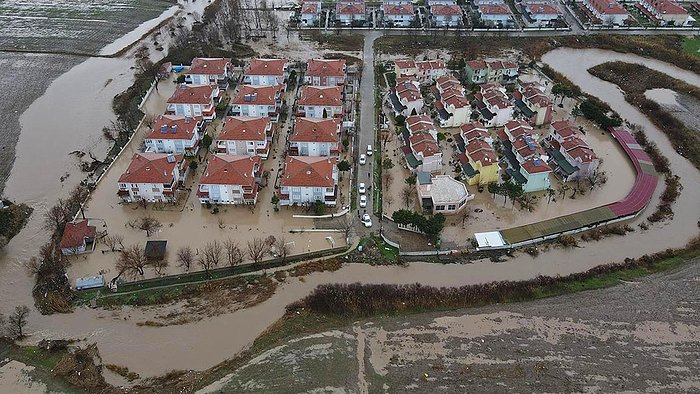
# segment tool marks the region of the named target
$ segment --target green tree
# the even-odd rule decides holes
[[[408,185],[415,185],[416,183],[417,178],[416,174],[412,174],[405,178],[405,183]]]
[[[556,193],[556,191],[550,187],[549,186],[546,190],[546,194],[548,198],[547,203],[549,205],[551,201],[551,199]]]
[[[499,184],[495,182],[494,182],[487,184],[487,189],[490,194],[492,194],[492,198],[495,199],[497,193],[498,194],[499,194],[500,188]]]
[[[208,134],[205,134],[201,141],[202,148],[209,149],[213,141],[212,137]]]
[[[346,151],[348,150],[349,144],[349,140],[346,138],[342,140],[342,144],[344,149],[342,150]]]
[[[460,60],[458,64],[458,67],[460,70],[464,70],[466,67],[466,62],[464,58],[460,58]]]
[[[510,198],[513,206],[516,199],[520,197],[524,194],[523,187],[519,183],[515,183],[511,181],[507,181],[509,182],[504,183],[505,192],[508,198]]]
[[[345,172],[345,171],[349,171],[351,169],[351,165],[347,160],[343,160],[339,162],[338,161],[337,168],[338,166],[338,170]]]
[[[394,167],[394,165],[393,161],[389,158],[382,160],[382,168],[385,170],[389,170]]]
[[[428,218],[424,218],[419,225],[419,229],[427,236],[430,241],[434,243],[438,239],[440,234],[444,227],[445,217],[441,212]]]
[[[317,200],[314,202],[313,209],[315,214],[317,215],[321,215],[325,214],[326,210],[326,206],[324,202],[319,200]]]
[[[188,166],[190,170],[196,170],[198,167],[198,162],[195,160],[191,160],[193,161],[190,161]]]

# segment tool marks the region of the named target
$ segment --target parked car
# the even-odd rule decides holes
[[[365,154],[361,154],[359,160],[360,165],[365,165],[366,163],[366,156]]]
[[[366,188],[365,184],[361,182],[359,185],[358,190],[360,194],[364,194],[366,192]]]
[[[361,208],[365,208],[367,205],[367,196],[363,194],[364,195],[361,195],[359,200],[359,204]]]
[[[366,213],[362,215],[362,220],[361,220],[365,227],[372,227],[372,223],[371,218],[369,214]]]
[[[367,148],[367,156],[372,156],[373,152],[372,147],[372,145],[368,145]]]

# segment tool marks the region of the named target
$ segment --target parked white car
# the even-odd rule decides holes
[[[362,217],[362,220],[361,220],[365,227],[372,227],[372,223],[371,218],[369,214],[365,213]]]
[[[359,183],[359,185],[358,190],[360,194],[364,194],[366,191],[366,187],[364,183]]]
[[[372,147],[372,145],[368,145],[367,148],[367,156],[372,156],[373,152]]]
[[[363,194],[364,195],[361,195],[359,200],[359,204],[361,208],[365,208],[367,205],[367,196]]]
[[[359,160],[360,165],[365,165],[366,163],[366,156],[365,154],[361,154]]]

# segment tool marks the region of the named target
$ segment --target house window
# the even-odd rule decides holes
[[[452,204],[453,205],[448,205],[448,210],[452,211],[456,209],[456,205]]]
[[[445,206],[443,205],[438,205],[434,207],[436,211],[441,211],[445,210]]]
[[[121,188],[125,188],[128,186],[124,183],[120,183],[119,186]]]
[[[152,190],[153,193],[159,193],[160,191],[161,190],[157,187],[153,187]]]

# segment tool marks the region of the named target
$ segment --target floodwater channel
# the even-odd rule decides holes
[[[262,332],[283,315],[286,305],[307,295],[319,284],[339,282],[389,283],[406,284],[418,282],[434,286],[457,286],[495,280],[523,280],[539,275],[564,275],[671,247],[681,247],[698,232],[700,172],[675,152],[665,136],[636,109],[625,102],[619,88],[589,75],[586,69],[597,64],[616,60],[640,63],[700,87],[700,76],[657,61],[608,51],[563,49],[551,51],[543,57],[543,61],[581,87],[583,91],[599,97],[632,123],[643,125],[649,136],[669,158],[673,171],[681,177],[685,188],[673,208],[676,213],[674,219],[642,231],[636,225],[654,209],[661,191],[659,187],[650,207],[631,223],[637,230],[624,237],[612,237],[571,250],[553,249],[535,258],[522,253],[503,263],[484,261],[467,264],[441,265],[414,263],[406,267],[376,267],[360,264],[348,264],[338,271],[312,274],[301,280],[290,277],[270,299],[254,307],[184,325],[163,327],[142,327],[135,324],[143,319],[144,312],[128,307],[113,311],[79,308],[73,314],[45,316],[32,312],[28,329],[33,343],[44,338],[74,338],[97,344],[104,362],[125,366],[144,377],[158,375],[174,369],[207,369],[245,349]],[[22,131],[17,149],[18,157],[7,184],[6,193],[9,198],[27,202],[35,207],[36,212],[28,227],[10,243],[0,257],[0,274],[3,278],[0,294],[4,301],[0,309],[5,313],[16,304],[32,305],[31,292],[32,281],[25,274],[21,264],[46,238],[41,229],[41,213],[57,199],[64,196],[81,177],[69,152],[76,150],[105,149],[101,144],[101,128],[114,116],[109,105],[113,96],[130,84],[130,59],[89,59],[54,81],[43,96],[28,108],[21,119]],[[67,170],[73,174],[62,183],[58,180]]]

